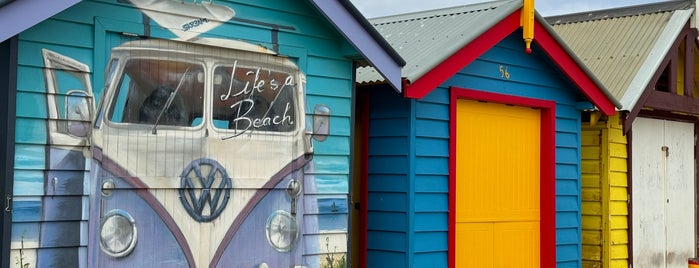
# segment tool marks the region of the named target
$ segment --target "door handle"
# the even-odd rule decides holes
[[[7,196],[6,194],[6,201],[5,212],[11,212],[12,208],[11,210],[11,206],[12,202],[11,204],[12,197],[9,193]]]

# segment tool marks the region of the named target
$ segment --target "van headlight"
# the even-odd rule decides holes
[[[290,251],[298,238],[299,230],[298,224],[295,217],[286,211],[278,210],[270,215],[266,223],[266,236],[269,243],[277,252],[286,252]]]
[[[100,244],[101,250],[108,255],[114,257],[123,257],[129,255],[133,250],[137,241],[137,230],[134,219],[128,212],[118,209],[110,211],[102,217],[99,230]]]

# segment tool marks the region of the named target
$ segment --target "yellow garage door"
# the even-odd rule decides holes
[[[466,100],[458,100],[457,106],[456,175],[456,186],[455,245],[456,267],[539,267],[540,223],[540,143],[541,119],[540,110],[530,108]]]

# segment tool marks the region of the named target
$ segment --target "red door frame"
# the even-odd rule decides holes
[[[450,127],[449,192],[449,250],[448,255],[449,267],[455,267],[455,231],[456,173],[456,108],[458,99],[465,99],[536,108],[541,110],[541,115],[540,186],[540,267],[556,267],[556,249],[555,200],[555,109],[556,103],[553,101],[515,96],[455,87],[451,87],[450,108]]]

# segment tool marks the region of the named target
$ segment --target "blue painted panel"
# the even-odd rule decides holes
[[[371,211],[395,211],[400,212],[407,211],[408,205],[408,199],[406,193],[383,193],[380,195],[368,195],[368,209]]]
[[[558,163],[569,164],[573,164],[577,165],[580,161],[580,156],[578,151],[577,148],[567,148],[557,147],[555,151],[556,157],[556,162]],[[571,144],[574,145],[576,144]]]
[[[80,228],[80,221],[65,221],[61,222],[45,222],[41,224],[40,247],[59,247],[80,246],[80,236],[79,232]]]
[[[448,267],[448,256],[445,250],[439,252],[431,252],[415,253],[413,259],[414,267]]]
[[[25,41],[46,42],[49,37],[51,42],[51,43],[63,45],[89,48],[93,48],[93,41],[94,31],[92,25],[61,20],[50,19],[42,22],[21,33],[20,40]],[[69,31],[61,31],[60,34],[56,34],[56,29],[72,29]]]
[[[415,152],[416,156],[428,156],[449,157],[449,139],[441,138],[419,137],[415,139]]]
[[[409,119],[405,118],[398,118],[394,119],[392,118],[390,119],[372,119],[369,125],[369,134],[372,138],[380,136],[393,136],[391,137],[400,136],[405,136],[409,133]]]
[[[580,261],[581,251],[579,246],[575,245],[558,245],[556,248],[556,254],[558,262],[573,261]],[[557,267],[559,267],[558,264]]]
[[[78,221],[82,219],[82,196],[78,195],[79,196],[47,196],[43,198],[43,221],[72,221],[70,220]]]
[[[401,155],[406,156],[409,152],[410,147],[407,137],[375,137],[371,139],[370,138],[368,147],[370,155]]]
[[[446,175],[420,175],[415,177],[415,191],[419,193],[447,193],[449,189],[449,177]]]
[[[315,166],[315,172],[312,174],[349,174],[349,156],[336,156],[318,155],[314,155],[313,162]]]
[[[377,192],[378,195],[380,191],[381,192],[406,192],[407,190],[408,179],[406,175],[377,174],[371,174],[368,183],[368,190],[372,192]]]
[[[448,231],[448,210],[443,212],[422,212],[414,214],[414,229],[416,232],[425,231]]]
[[[368,168],[370,174],[407,174],[408,170],[405,168],[409,166],[409,159],[405,156],[370,156],[369,159],[370,164]]]
[[[307,85],[323,85],[319,86],[313,87],[313,94],[329,96],[345,98],[351,98],[351,90],[337,90],[340,89],[345,89],[352,88],[351,80],[332,78],[328,77],[314,76],[307,76]]]
[[[424,193],[414,194],[415,203],[414,208],[416,212],[440,212],[445,211],[448,207],[448,194]]]
[[[564,180],[560,179],[556,181],[556,193],[559,195],[571,195],[571,196],[580,194],[580,190],[578,180]]]
[[[47,175],[46,174],[47,182],[46,195],[50,195],[77,196],[84,195],[89,191],[85,191],[85,183],[89,177],[89,172],[81,170],[73,171],[54,170],[46,171]]]
[[[579,135],[580,134],[576,133],[557,132],[556,135],[556,142],[562,145],[571,145],[575,146],[572,148],[576,148],[579,146],[580,140]]]
[[[342,61],[333,59],[316,57],[308,57],[308,72],[318,76],[335,77],[343,78],[347,79],[351,79],[353,71],[351,62],[346,60]]]
[[[413,240],[421,242],[414,244],[414,252],[425,252],[441,250],[448,250],[448,236],[446,232],[416,232]]]
[[[47,108],[47,104],[45,94],[41,93],[19,92],[17,94],[17,117],[42,118],[48,118]],[[22,77],[22,75],[19,76]]]
[[[80,254],[79,249],[75,248],[44,248],[37,250],[37,267],[73,267],[77,263],[79,263],[80,258]]]
[[[556,198],[556,211],[575,211],[575,212],[579,211],[580,207],[579,206],[579,197],[577,196],[562,196],[559,194]]]
[[[15,169],[39,170],[43,170],[45,166],[45,154],[46,154],[44,146],[38,145],[16,144],[15,149]]]
[[[408,267],[405,253],[401,252],[396,252],[373,250],[370,249],[367,253],[367,267]],[[371,233],[369,236],[371,237]]]
[[[25,198],[17,197],[13,202],[12,207],[13,205],[12,218],[13,222],[36,222],[41,220],[41,216],[42,210],[41,201],[35,198]]]
[[[318,193],[348,193],[348,183],[347,176],[343,175],[315,175],[316,189]]]
[[[442,157],[416,157],[413,165],[415,174],[424,175],[448,175],[449,165],[448,158]]]
[[[565,118],[557,118],[556,123],[556,131],[559,132],[579,133],[580,125],[579,120],[573,120]],[[557,145],[559,144],[557,140]]]
[[[579,212],[575,211],[557,211],[556,214],[556,225],[558,229],[567,228],[579,228],[580,219]]]
[[[326,141],[320,142],[314,141],[313,145],[315,150],[319,152],[325,152],[325,154],[340,155],[349,155],[349,137],[343,136],[334,136],[332,135],[327,137]]]
[[[18,58],[18,64],[36,67],[44,67],[41,49],[45,48],[59,53],[65,55],[70,55],[73,59],[91,66],[93,59],[93,53],[92,49],[62,46],[49,43],[21,42],[19,43]],[[22,79],[22,74],[18,74],[18,78]],[[27,78],[24,79],[38,79],[37,77]],[[90,71],[94,71],[94,68],[90,67]],[[45,41],[50,42],[50,39]]]
[[[557,244],[576,244],[581,242],[580,239],[580,230],[575,228],[567,228],[565,229],[561,229],[557,230],[556,234],[556,238]]]
[[[16,197],[23,196],[39,196],[44,194],[44,172],[39,170],[15,170],[14,175],[13,195]]]
[[[445,138],[449,138],[449,125],[448,121],[436,120],[417,119],[415,122],[415,135],[419,137],[426,137]]]
[[[435,89],[423,98],[418,101],[421,101],[435,103],[440,103],[445,105],[449,105],[450,101],[450,92],[448,88],[449,87],[441,86]]]
[[[42,119],[22,118],[17,117],[16,120],[15,138],[15,142],[19,143],[34,144],[45,144],[47,140],[46,127],[47,121]]]
[[[12,227],[12,242],[19,242],[23,240],[25,243],[30,242],[39,242],[40,226],[38,222],[25,223],[19,222],[13,222]]]
[[[351,107],[348,105],[350,100],[346,98],[331,97],[325,96],[313,95],[309,94],[307,97],[307,112],[312,115],[313,108],[317,105],[325,105],[331,109],[331,115],[334,117],[349,117],[351,114]],[[337,126],[331,125],[332,128]]]
[[[367,243],[370,249],[379,249],[383,250],[400,252],[404,251],[406,243],[408,242],[406,238],[406,234],[402,232],[376,232],[369,230],[367,239]]]
[[[556,167],[556,176],[557,178],[568,179],[578,179],[580,175],[580,172],[578,168],[578,165],[570,164],[557,164]]]
[[[434,103],[422,101],[415,101],[416,118],[437,119],[448,120],[450,115],[450,111],[449,106],[441,103]]]
[[[41,68],[35,67],[23,66],[19,65],[17,70],[18,76],[21,77],[31,77],[34,79],[17,79],[17,88],[18,92],[32,92],[45,93],[46,89],[45,82],[43,78],[43,72]]]
[[[377,234],[382,232],[378,231],[387,231],[386,236],[401,237],[405,240],[405,234],[408,230],[407,229],[408,219],[406,213],[396,212],[377,212],[371,211],[368,213],[369,221],[367,227],[370,233]],[[385,248],[380,246],[376,247],[372,243],[368,243],[368,246],[372,248]],[[392,223],[391,225],[379,224],[380,222],[384,222],[388,221]],[[392,247],[391,251],[392,250],[398,250],[398,247]],[[380,243],[375,245],[381,245]],[[368,239],[371,241],[371,238]]]

